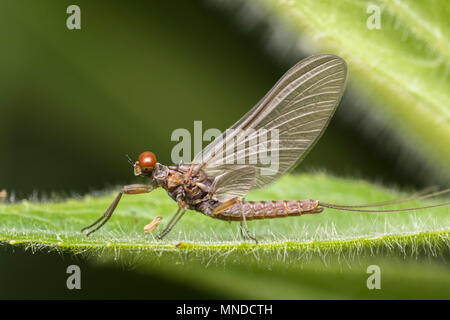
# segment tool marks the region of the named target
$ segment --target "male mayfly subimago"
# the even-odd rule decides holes
[[[178,204],[178,210],[157,238],[162,239],[175,225],[188,209],[198,211],[210,217],[230,221],[241,221],[250,239],[257,240],[250,234],[246,220],[274,218],[321,213],[325,207],[338,210],[372,212],[393,212],[427,208],[450,204],[446,203],[417,208],[382,210],[369,210],[365,208],[403,202],[411,199],[356,206],[330,204],[315,200],[245,201],[244,198],[250,190],[261,188],[271,183],[300,163],[322,135],[333,115],[341,99],[346,84],[347,68],[345,61],[339,57],[327,54],[321,54],[308,57],[293,66],[257,104],[229,129],[210,143],[206,148],[196,155],[192,163],[167,166],[158,163],[153,152],[142,152],[133,166],[135,175],[150,178],[152,182],[148,185],[137,184],[124,186],[102,217],[81,231],[97,227],[86,234],[89,235],[102,227],[111,217],[123,194],[135,194],[148,193],[159,187],[163,187]],[[420,197],[425,198],[448,192],[445,190]],[[275,163],[268,163],[266,155],[270,152]]]

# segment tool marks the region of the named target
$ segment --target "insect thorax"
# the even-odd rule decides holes
[[[196,172],[191,169],[191,165],[187,164],[168,166],[158,164],[155,168],[152,178],[154,184],[165,189],[168,193],[170,197],[176,201],[181,206],[207,214],[215,208],[220,203],[213,199],[213,191],[212,189],[213,179],[207,177],[203,171]]]

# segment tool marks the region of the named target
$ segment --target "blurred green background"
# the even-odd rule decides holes
[[[170,141],[172,130],[185,128],[193,132],[193,120],[202,120],[204,129],[213,128],[224,130],[238,119],[260,99],[292,64],[290,60],[276,59],[265,49],[264,24],[249,29],[237,23],[236,12],[224,10],[212,2],[192,1],[136,2],[131,5],[124,1],[78,1],[82,16],[82,30],[67,30],[66,23],[68,1],[1,1],[0,34],[5,43],[0,53],[0,125],[2,129],[0,137],[0,188],[15,192],[20,199],[33,193],[44,194],[84,193],[130,182],[134,177],[124,154],[134,158],[145,149],[153,151],[161,163],[170,163],[170,151],[177,142]],[[341,105],[338,113],[323,137],[298,170],[325,170],[338,175],[365,178],[391,184],[421,187],[423,183],[420,176],[405,174],[395,157],[380,146],[363,139],[355,127],[341,121],[351,100],[347,98]],[[299,52],[297,61],[304,57]]]
[[[82,30],[66,29],[66,9],[73,1],[22,1],[2,0],[0,4],[0,35],[3,45],[0,51],[0,187],[19,198],[83,194],[132,182],[134,177],[125,155],[135,158],[144,150],[154,151],[160,163],[169,164],[171,149],[177,142],[170,141],[171,133],[179,127],[193,132],[193,121],[203,121],[203,129],[214,128],[224,130],[236,121],[260,99],[292,64],[307,55],[300,50],[288,56],[274,54],[267,37],[268,25],[248,19],[236,8],[224,8],[219,1],[75,1],[81,9]],[[439,173],[432,175],[414,174],[414,168],[404,163],[415,159],[400,158],[393,147],[387,149],[383,142],[375,143],[377,133],[370,139],[361,133],[359,126],[348,121],[350,112],[371,102],[358,97],[358,91],[347,90],[336,115],[323,137],[297,171],[325,171],[338,176],[357,177],[391,186],[416,189],[431,185],[446,185],[449,181],[439,179]],[[14,263],[9,258],[14,257],[16,264],[35,263],[55,267],[55,257],[35,256],[4,249],[1,254],[2,260]],[[173,284],[173,291],[181,293],[177,297],[212,297],[209,292],[197,292]],[[2,297],[39,297],[39,293],[23,294],[28,289],[26,282],[17,293],[11,296],[2,291]],[[47,297],[54,297],[58,290],[49,285]],[[4,290],[18,285],[4,282]],[[102,274],[110,271],[91,269]],[[143,280],[136,275],[137,282]],[[122,272],[115,270],[116,276]]]

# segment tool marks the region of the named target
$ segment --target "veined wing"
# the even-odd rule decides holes
[[[262,100],[229,129],[211,143],[200,153],[196,156],[193,162],[205,171],[208,176],[220,178],[225,171],[234,170],[245,165],[253,165],[255,177],[249,189],[256,189],[264,186],[274,181],[302,161],[318,140],[325,130],[342,96],[345,87],[347,68],[344,60],[334,55],[323,54],[308,57],[298,63],[288,71],[262,99]],[[228,180],[229,191],[233,190],[233,181]]]
[[[240,166],[233,166],[232,170],[222,170],[220,174],[216,176],[214,182],[213,187],[213,191],[216,198],[220,201],[224,202],[230,199],[235,197],[242,198],[246,195],[252,186],[254,182],[255,176],[255,169],[251,166],[247,166],[244,165]]]

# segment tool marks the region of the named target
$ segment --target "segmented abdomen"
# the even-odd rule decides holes
[[[242,216],[245,215],[246,220],[277,218],[291,216],[296,216],[304,214],[322,212],[323,209],[318,207],[319,202],[315,200],[295,200],[291,201],[282,200],[278,201],[238,201],[229,207],[220,212],[211,214],[212,217],[224,220],[234,221],[238,221],[242,220]]]

